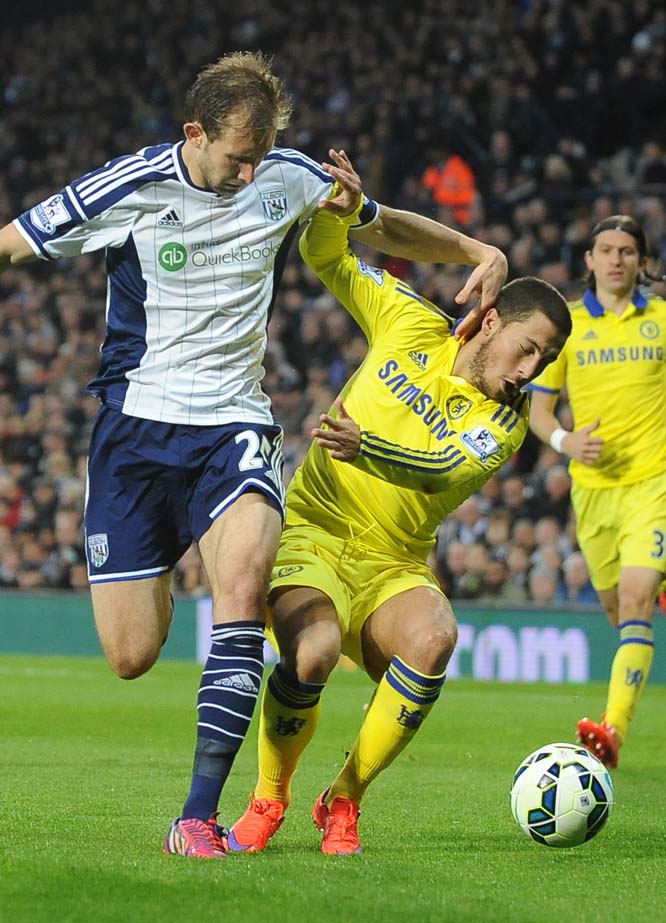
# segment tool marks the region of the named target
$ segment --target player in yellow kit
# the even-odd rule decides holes
[[[522,279],[505,286],[471,341],[462,344],[451,335],[453,320],[401,281],[358,260],[348,248],[347,231],[354,214],[341,218],[322,212],[316,215],[301,242],[302,256],[361,326],[370,344],[366,358],[336,402],[288,489],[286,526],[273,573],[270,626],[282,656],[264,693],[260,725],[259,778],[248,812],[233,826],[227,841],[231,851],[263,849],[281,824],[291,798],[290,781],[299,758],[316,729],[323,687],[342,650],[378,683],[358,736],[338,776],[317,801],[312,816],[323,832],[322,852],[340,854],[360,852],[357,825],[359,803],[368,785],[404,748],[438,699],[456,639],[456,620],[426,561],[439,521],[482,484],[518,449],[528,427],[527,397],[520,389],[556,357],[571,327],[565,300],[553,287],[537,279]],[[337,155],[333,174],[341,185],[358,179],[345,156]]]
[[[590,278],[583,299],[570,305],[574,330],[559,357],[533,385],[530,426],[540,438],[571,458],[572,501],[576,515],[578,540],[587,561],[593,583],[612,625],[619,629],[619,644],[613,661],[606,705],[600,723],[584,717],[578,724],[578,739],[613,769],[617,764],[618,754],[639,697],[649,675],[653,654],[652,618],[656,594],[666,568],[666,384],[664,368],[666,353],[666,300],[645,294],[637,287],[646,266],[646,237],[632,217],[620,215],[607,218],[595,226],[585,259]],[[566,385],[574,420],[574,432],[563,430],[554,414],[558,393]]]

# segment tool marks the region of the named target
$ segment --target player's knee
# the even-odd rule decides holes
[[[443,671],[446,667],[455,647],[457,640],[457,627],[455,620],[444,619],[421,629],[412,639],[409,665],[427,675],[435,675]]]
[[[281,663],[283,670],[297,683],[325,684],[333,668],[337,662],[337,658],[331,662],[327,657],[321,655],[314,657],[304,657],[296,662],[290,662],[282,657]]]
[[[297,673],[299,681],[309,683],[321,684],[325,683],[336,665],[340,655],[339,651],[335,654],[320,651],[313,656],[304,656],[299,659],[297,665]]]
[[[646,620],[651,619],[654,602],[654,591],[650,588],[643,589],[641,586],[630,587],[622,588],[619,597],[619,604],[615,620],[616,626],[621,621],[629,619],[637,619]]]
[[[308,632],[305,638],[301,639],[291,653],[289,667],[301,682],[324,684],[339,660],[341,649],[339,628],[324,622],[317,630]]]
[[[264,621],[266,608],[267,582],[261,575],[249,573],[238,580],[233,587],[225,590],[224,594],[214,601],[214,621],[226,621],[229,612],[234,612],[239,620],[246,619]]]
[[[107,660],[114,673],[120,678],[126,680],[136,679],[146,673],[156,662],[159,652],[147,651],[123,651],[107,652]]]

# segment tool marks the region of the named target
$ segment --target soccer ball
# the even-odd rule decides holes
[[[538,843],[553,847],[570,847],[579,845],[591,839],[602,829],[611,813],[614,803],[614,790],[609,773],[601,762],[587,750],[576,744],[555,743],[538,748],[521,762],[514,776],[510,794],[513,816],[524,832]]]

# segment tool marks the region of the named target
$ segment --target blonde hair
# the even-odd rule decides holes
[[[223,132],[229,119],[241,113],[253,133],[260,135],[286,128],[289,123],[292,107],[283,83],[272,71],[270,59],[259,52],[235,52],[224,56],[214,63],[207,66],[200,72],[186,95],[185,104],[185,121],[198,122],[212,141]]]

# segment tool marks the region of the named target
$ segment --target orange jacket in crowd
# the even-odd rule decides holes
[[[467,163],[458,155],[452,155],[447,159],[427,167],[421,179],[422,185],[431,191],[434,201],[453,210],[457,221],[465,226],[470,220],[470,208],[476,194],[476,182],[474,173]]]

